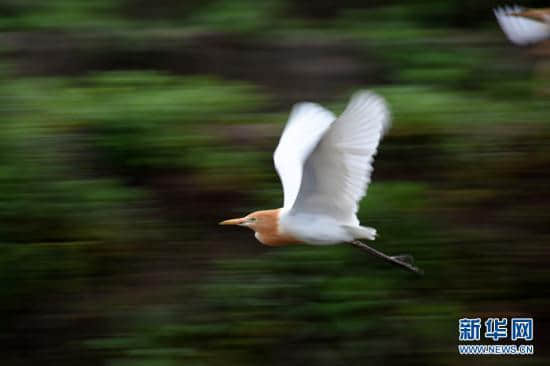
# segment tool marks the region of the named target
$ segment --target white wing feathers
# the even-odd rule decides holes
[[[365,194],[372,170],[372,162],[382,135],[389,126],[389,110],[381,97],[369,92],[360,92],[353,96],[350,103],[342,114],[332,125],[305,164],[301,188],[293,208],[293,212],[302,212],[327,215],[343,224],[354,225],[358,224],[356,213],[358,209],[358,203]]]
[[[525,45],[541,41],[549,37],[550,37],[550,24],[538,21],[521,16],[513,15],[514,14],[523,11],[524,9],[518,6],[510,7],[507,6],[494,9],[494,13],[500,26],[507,37],[510,41],[518,45]]]
[[[383,133],[389,126],[389,110],[381,97],[369,92],[361,92],[354,95],[342,115],[332,124],[328,122],[330,114],[317,113],[321,116],[326,116],[324,121],[314,121],[310,118],[294,118],[294,109],[275,154],[275,163],[282,181],[285,196],[284,209],[293,213],[307,213],[328,216],[343,224],[350,225],[359,224],[356,215],[359,201],[365,194],[372,169],[372,161]],[[290,171],[290,161],[296,162]],[[320,141],[312,147],[312,141]],[[294,191],[299,185],[299,192]],[[299,146],[305,142],[306,147]],[[306,159],[303,159],[307,149]],[[292,133],[292,137],[286,135]]]
[[[333,113],[314,103],[299,103],[294,106],[274,154],[274,161],[276,169],[279,175],[283,186],[284,196],[284,202],[283,209],[287,211],[291,209],[299,192],[302,179],[304,163],[313,150],[317,145],[319,141],[336,118]]]

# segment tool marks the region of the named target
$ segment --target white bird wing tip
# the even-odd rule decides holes
[[[380,107],[381,118],[381,122],[383,126],[382,134],[384,134],[390,129],[391,125],[391,111],[389,105],[384,97],[377,93],[371,90],[366,89],[362,89],[354,93],[351,98],[350,105],[354,103],[367,103],[378,104]]]

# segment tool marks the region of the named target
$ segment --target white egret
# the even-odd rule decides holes
[[[384,100],[373,92],[363,91],[354,95],[343,113],[337,119],[333,113],[314,103],[300,103],[294,106],[274,154],[274,163],[282,183],[284,194],[284,205],[280,209],[257,211],[241,218],[222,221],[221,225],[238,225],[247,227],[255,231],[255,236],[263,245],[278,246],[299,243],[318,245],[349,243],[383,259],[417,273],[421,273],[409,255],[389,256],[365,244],[357,239],[375,240],[376,230],[370,227],[361,226],[357,217],[358,204],[366,192],[372,170],[372,162],[380,140],[389,127],[390,113]]]
[[[532,9],[525,9],[516,5],[511,7],[506,6],[494,9],[494,13],[501,28],[509,40],[515,44],[520,45],[526,45],[539,42],[544,40],[550,38],[550,8]]]

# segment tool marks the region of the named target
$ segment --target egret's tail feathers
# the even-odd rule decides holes
[[[346,226],[346,227],[354,237],[356,239],[362,239],[375,240],[377,235],[377,233],[376,229],[370,227],[358,226]]]

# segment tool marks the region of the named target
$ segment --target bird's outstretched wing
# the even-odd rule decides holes
[[[283,209],[287,211],[291,209],[299,192],[302,179],[304,163],[336,118],[334,114],[317,104],[311,103],[299,103],[294,106],[274,154],[274,164],[282,182],[284,193],[284,204]]]
[[[319,214],[329,216],[343,224],[354,225],[359,224],[356,215],[358,203],[365,194],[367,186],[370,181],[373,157],[376,153],[380,139],[389,126],[390,118],[389,110],[383,98],[371,92],[363,91],[354,95],[343,113],[331,126],[306,161],[299,193],[292,208],[291,213],[304,213]]]
[[[501,28],[510,41],[518,45],[526,45],[538,42],[550,37],[550,24],[532,19],[521,15],[524,9],[518,6],[510,7],[506,6],[504,7],[494,9],[494,13]]]

